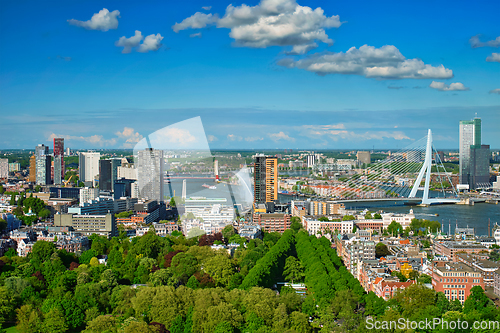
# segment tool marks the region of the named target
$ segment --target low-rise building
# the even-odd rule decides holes
[[[410,226],[411,222],[415,217],[414,213],[412,209],[410,209],[409,214],[384,213],[380,215],[382,216],[383,227],[386,228],[393,222],[391,221],[395,221],[398,223],[405,229]]]
[[[439,256],[445,256],[454,262],[458,261],[456,254],[460,252],[469,253],[467,254],[478,253],[483,252],[487,254],[489,251],[484,245],[467,242],[445,241],[435,241],[433,244],[434,253]]]
[[[466,264],[481,273],[484,283],[486,287],[494,287],[494,275],[496,271],[500,268],[500,263],[489,260],[480,259],[477,255],[464,253],[457,253],[456,257],[458,261]]]
[[[87,236],[94,234],[109,237],[117,236],[116,220],[114,214],[96,215],[88,215],[66,214],[56,214],[54,217],[54,226],[67,227],[72,227],[75,231]]]
[[[63,249],[69,252],[74,253],[80,253],[89,249],[89,239],[85,236],[68,236],[58,235],[55,244],[57,249]]]
[[[35,242],[31,240],[27,239],[22,239],[17,242],[17,252],[19,256],[24,257],[28,255],[32,250],[32,248]]]
[[[244,238],[248,240],[252,239],[261,238],[262,233],[259,225],[254,225],[246,224],[239,228],[239,235]]]
[[[434,261],[431,266],[432,276],[432,286],[436,292],[443,292],[449,301],[458,300],[463,304],[470,294],[470,289],[475,286],[479,286],[484,289],[485,287],[483,278],[481,273],[464,263]]]
[[[374,292],[378,297],[382,298],[386,301],[395,296],[397,292],[403,290],[407,288],[411,285],[417,283],[411,279],[405,282],[399,282],[399,280],[387,278],[387,279],[379,277],[374,282],[372,287]]]
[[[290,228],[290,223],[291,215],[284,213],[253,213],[253,223],[259,225],[262,230],[269,232],[278,232],[282,233],[286,230]]]
[[[166,223],[153,223],[152,225],[144,227],[140,227],[136,228],[136,236],[142,236],[147,233],[150,229],[152,227],[154,227],[156,235],[163,237],[169,235],[174,231],[180,231],[181,229],[179,225],[174,222],[170,222]]]
[[[333,233],[337,232],[343,234],[352,233],[354,225],[353,221],[321,221],[317,219],[312,216],[305,216],[301,218],[303,227],[307,230],[309,234],[314,235],[329,233]]]

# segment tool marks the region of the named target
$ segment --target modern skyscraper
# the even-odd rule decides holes
[[[163,181],[164,171],[163,150],[156,150],[152,148],[147,148],[144,150],[138,150],[136,158],[137,166],[139,197],[144,199],[153,200],[157,200],[161,202],[164,200],[164,186]]]
[[[64,138],[54,138],[54,148],[53,153],[54,157],[53,176],[54,184],[61,184],[65,174],[64,155]]]
[[[460,128],[459,139],[460,143],[459,152],[460,180],[460,184],[468,184],[470,189],[474,189],[489,181],[489,145],[481,145],[481,119],[477,117],[470,121],[460,121]]]
[[[277,158],[272,157],[268,157],[262,154],[255,155],[254,176],[254,203],[259,204],[278,200],[278,167]]]
[[[307,158],[307,166],[308,168],[312,168],[315,164],[316,160],[316,156],[314,155],[308,155]]]
[[[99,168],[100,152],[79,152],[79,180],[87,184],[85,186],[93,185],[95,177],[99,174]]]
[[[114,183],[117,179],[118,169],[121,165],[121,158],[111,158],[113,159],[101,160],[99,161],[100,165],[99,166],[99,187],[101,191],[114,191]]]
[[[29,182],[35,183],[36,181],[36,157],[37,156],[33,155],[30,157],[29,176]]]
[[[8,178],[9,170],[9,166],[8,159],[0,159],[0,179],[4,178]]]
[[[35,148],[36,166],[36,185],[44,185],[51,184],[51,157],[49,154],[49,147],[42,144],[40,144]]]
[[[368,151],[358,151],[356,157],[357,155],[357,160],[359,164],[370,164],[371,162],[371,153]]]

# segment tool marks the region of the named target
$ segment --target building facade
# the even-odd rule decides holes
[[[359,164],[365,164],[367,165],[371,163],[371,153],[368,151],[358,151],[356,155],[357,156],[357,160]]]
[[[164,171],[163,150],[156,150],[152,148],[146,148],[146,149],[138,151],[136,159],[138,180],[139,197],[143,199],[162,201],[164,200],[164,190],[163,179]]]
[[[36,166],[36,185],[46,185],[51,184],[51,157],[49,154],[49,147],[42,144],[40,144],[35,148]]]
[[[449,301],[458,300],[463,304],[470,294],[470,289],[475,286],[480,286],[484,291],[485,287],[484,282],[480,272],[475,271],[473,268],[464,263],[437,261],[433,262],[431,267],[432,275],[432,286],[436,292],[443,292]]]
[[[272,202],[278,199],[278,167],[277,158],[265,156],[261,154],[255,155],[254,176],[254,202],[257,204],[269,202]]]
[[[99,173],[99,168],[100,152],[79,152],[79,180],[85,183],[86,186],[93,186],[95,178]]]
[[[8,159],[0,159],[0,179],[4,179],[8,178],[9,172],[9,166]]]
[[[53,171],[53,176],[54,184],[61,185],[64,178],[65,173],[64,154],[64,138],[54,138],[53,141],[54,147],[53,154],[54,158]]]
[[[117,235],[116,221],[114,215],[115,214],[95,215],[60,214],[56,214],[54,217],[54,226],[59,227],[72,227],[75,231],[87,236],[94,234],[105,236],[109,238]]]

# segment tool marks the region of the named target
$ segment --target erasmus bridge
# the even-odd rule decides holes
[[[332,186],[318,186],[325,188],[326,195],[338,201],[372,201],[401,200],[423,205],[444,204],[458,203],[460,201],[449,176],[437,152],[432,145],[432,133],[430,128],[426,136],[403,149],[391,154],[383,160],[370,164],[367,168],[359,170],[355,174],[338,178],[339,182]]]

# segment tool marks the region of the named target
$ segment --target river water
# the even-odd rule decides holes
[[[500,204],[497,205],[484,203],[477,203],[473,206],[463,205],[435,205],[427,207],[409,206],[404,206],[401,201],[377,202],[345,203],[347,209],[357,209],[361,210],[366,208],[372,211],[382,210],[385,212],[404,213],[408,213],[412,208],[417,218],[422,219],[435,220],[444,225],[444,231],[448,232],[450,224],[451,233],[454,233],[455,227],[471,227],[475,229],[476,235],[488,235],[488,220],[490,220],[492,230],[495,223],[500,224]],[[213,179],[186,179],[186,197],[200,196],[211,198],[226,198],[228,206],[234,203],[248,206],[252,201],[249,190],[244,186],[229,185],[221,183],[216,184]],[[172,179],[170,184],[165,184],[164,192],[167,197],[172,196],[175,190],[175,195],[180,197],[182,193],[182,179]],[[290,202],[295,197],[279,194],[279,201],[285,203]],[[215,185],[216,189],[211,190],[202,186],[204,184],[211,185]]]

